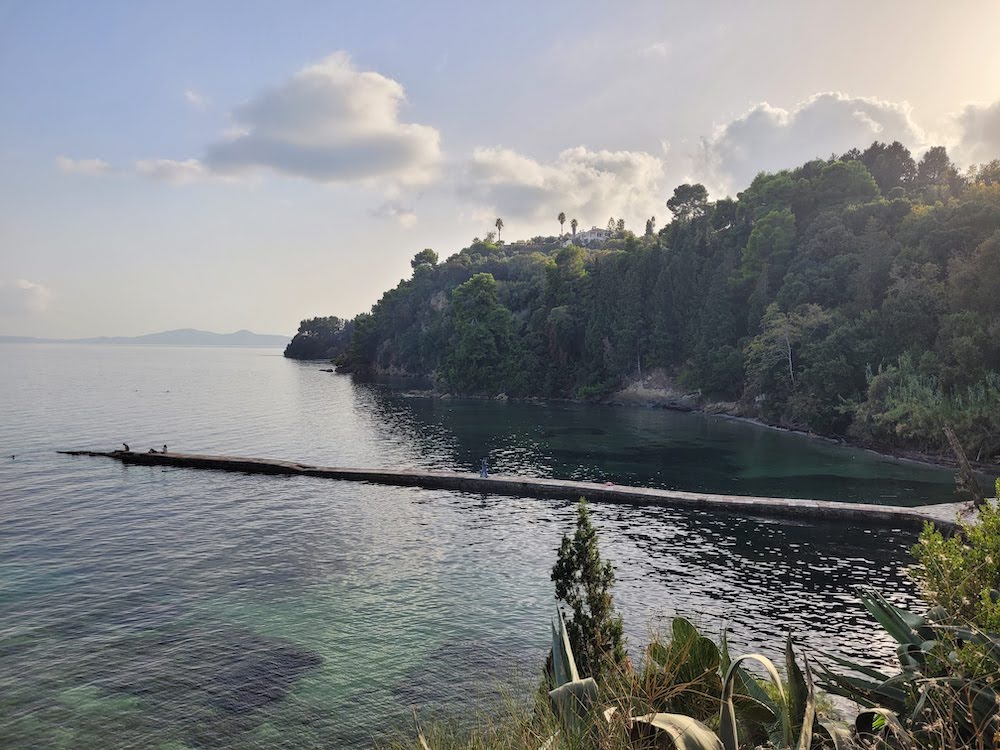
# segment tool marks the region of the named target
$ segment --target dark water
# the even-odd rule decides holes
[[[182,349],[0,345],[0,454],[17,458],[0,461],[0,748],[367,748],[374,738],[412,726],[412,717],[457,716],[517,673],[531,681],[544,658],[553,603],[548,575],[560,535],[572,524],[574,509],[569,503],[332,482],[126,466],[107,460],[56,456],[58,448],[170,445],[172,449],[302,459],[322,464],[469,467],[488,451],[497,470],[740,492],[893,501],[926,499],[949,493],[949,475],[747,425],[655,410],[417,400],[286,360],[270,350]],[[905,604],[914,593],[902,574],[910,533],[740,518],[685,511],[598,505],[593,508],[604,554],[618,566],[616,598],[634,649],[667,617],[684,613],[713,633],[728,625],[737,648],[757,648],[778,657],[785,629],[795,630],[805,643],[884,664],[893,652],[851,597],[852,584],[871,583]]]

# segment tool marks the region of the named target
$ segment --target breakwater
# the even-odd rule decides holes
[[[58,452],[65,455],[112,458],[126,464],[212,470],[242,473],[303,476],[380,484],[451,490],[492,495],[519,496],[574,500],[584,496],[590,501],[650,505],[718,511],[744,515],[800,519],[848,521],[860,524],[920,529],[928,520],[947,528],[955,528],[957,515],[967,504],[947,503],[913,507],[789,498],[723,495],[624,485],[520,476],[494,475],[486,478],[470,473],[409,468],[405,469],[331,467],[274,459],[177,453],[73,450]]]

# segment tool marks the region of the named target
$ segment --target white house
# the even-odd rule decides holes
[[[579,231],[574,235],[570,235],[563,243],[563,247],[572,244],[581,245],[602,244],[612,237],[612,233],[605,228],[599,228],[595,226],[588,230]]]

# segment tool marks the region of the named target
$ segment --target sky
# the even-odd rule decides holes
[[[1000,3],[990,2],[660,2],[333,2],[0,0],[0,334],[52,337],[131,335],[188,327],[226,332],[241,329],[291,335],[304,317],[362,313],[410,272],[409,259],[428,246],[445,258],[490,231],[501,216],[505,241],[558,233],[560,210],[586,228],[616,217],[641,230],[647,217],[668,218],[665,201],[681,182],[701,181],[715,198],[737,193],[761,170],[774,171],[878,141],[900,140],[918,156],[931,145],[945,145],[960,167],[1000,158]]]

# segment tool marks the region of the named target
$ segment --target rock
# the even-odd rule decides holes
[[[702,400],[701,392],[689,392],[676,385],[661,368],[651,371],[641,378],[635,380],[608,398],[606,403],[626,405],[636,405],[665,408],[683,411],[690,411],[700,408]]]
[[[702,411],[707,414],[716,415],[739,416],[745,416],[738,402],[712,402],[704,404]]]

